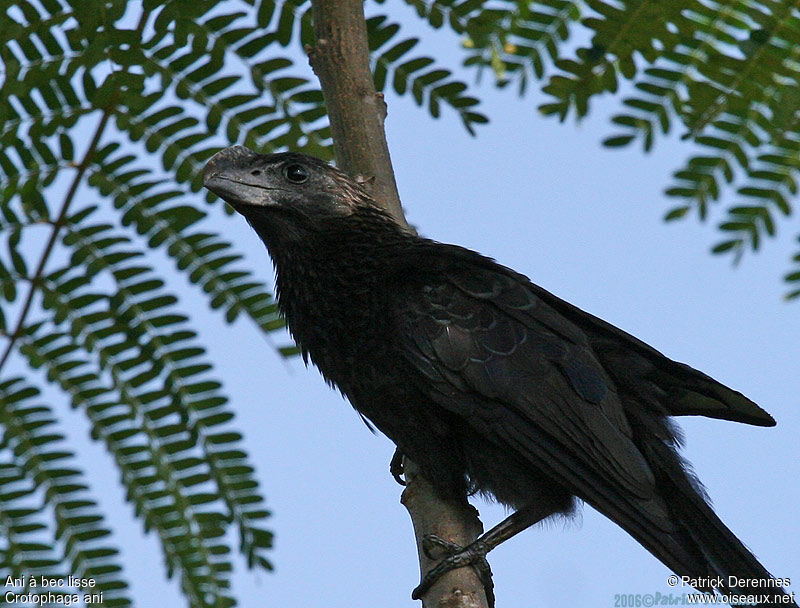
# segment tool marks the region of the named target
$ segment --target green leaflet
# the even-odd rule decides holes
[[[0,554],[3,571],[15,577],[31,577],[64,578],[68,575],[95,579],[97,591],[103,593],[104,606],[132,606],[116,549],[108,545],[109,532],[90,492],[81,470],[75,466],[73,453],[67,450],[51,408],[39,401],[39,391],[20,377],[0,382],[0,422],[4,430],[3,448],[0,452],[0,529],[5,542]],[[44,503],[41,499],[42,494],[49,497]]]
[[[386,23],[387,18],[383,15],[367,19],[367,27],[372,57],[371,63],[376,91],[383,92],[391,79],[393,89],[401,95],[410,91],[417,104],[421,106],[427,102],[429,112],[434,118],[439,116],[441,103],[448,105],[458,113],[465,127],[471,134],[475,134],[474,125],[487,122],[487,118],[473,108],[479,104],[477,99],[464,94],[468,85],[452,78],[452,73],[448,70],[437,67],[435,60],[429,57],[409,57],[409,53],[417,45],[418,40],[413,38],[396,41],[400,26],[393,23]]]
[[[184,590],[192,605],[203,605],[211,597],[215,602],[230,603],[228,575],[231,569],[229,552],[218,538],[230,524],[238,526],[241,547],[249,563],[270,567],[254,538],[270,534],[255,521],[267,515],[252,472],[243,453],[235,459],[225,458],[242,438],[227,426],[232,417],[219,382],[207,376],[211,366],[204,361],[205,350],[197,343],[185,316],[174,311],[177,300],[163,289],[163,282],[141,263],[142,253],[109,225],[88,223],[93,214],[82,212],[74,216],[81,222],[68,224],[63,242],[74,251],[69,264],[47,276],[42,289],[45,309],[54,313],[51,321],[26,328],[21,351],[34,367],[44,367],[49,378],[72,396],[72,404],[85,410],[92,424],[92,434],[104,443],[120,469],[128,497],[148,527],[158,530],[169,572],[178,573]],[[116,286],[111,292],[96,288],[94,278],[110,274]],[[187,552],[186,543],[197,548]],[[187,466],[190,457],[198,459]]]
[[[563,73],[552,77],[544,89],[556,99],[543,108],[564,117],[571,108],[584,115],[592,95],[615,90],[618,76],[633,81],[634,95],[623,99],[624,110],[612,122],[624,129],[605,141],[606,146],[622,146],[639,139],[646,151],[654,146],[658,134],[667,134],[677,124],[683,127],[683,138],[695,142],[701,151],[676,170],[665,194],[680,200],[667,218],[687,217],[691,208],[702,221],[709,216],[709,205],[731,194],[727,186],[734,186],[735,199],[717,225],[724,238],[711,249],[715,253],[732,253],[737,261],[746,250],[757,251],[763,239],[776,234],[776,217],[790,215],[798,175],[797,114],[788,108],[796,108],[798,99],[800,23],[793,2],[655,2],[651,0],[630,0],[613,4],[595,0],[587,3],[596,14],[583,22],[593,31],[592,49],[579,49],[577,62],[556,63]]]
[[[564,120],[571,115],[579,119],[588,113],[594,96],[625,90],[619,112],[611,119],[616,129],[603,143],[608,147],[622,147],[639,141],[645,151],[651,150],[658,140],[678,127],[682,137],[700,148],[674,174],[665,194],[680,200],[666,215],[671,220],[688,217],[693,210],[702,221],[710,216],[710,206],[724,197],[735,196],[717,225],[724,239],[713,248],[714,253],[733,253],[736,260],[746,251],[756,249],[777,231],[778,219],[789,216],[796,193],[800,156],[797,138],[800,71],[800,25],[795,2],[763,0],[755,2],[627,0],[570,2],[559,0],[485,2],[480,0],[404,0],[435,29],[447,26],[462,37],[466,67],[491,71],[499,87],[515,81],[524,95],[531,80],[544,80],[542,89],[550,98],[538,108],[543,113]],[[578,24],[589,29],[591,44],[571,50],[563,43]],[[438,109],[434,103],[429,110],[435,115]]]

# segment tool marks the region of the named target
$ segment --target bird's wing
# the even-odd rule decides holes
[[[617,384],[640,398],[655,397],[667,414],[675,416],[686,415],[698,415],[762,426],[775,426],[775,420],[764,410],[741,393],[726,386],[690,366],[670,359],[637,338],[601,319],[590,314],[563,300],[534,284],[526,282],[532,293],[586,333],[592,347],[598,358]]]
[[[485,437],[512,450],[626,528],[636,521],[649,530],[670,531],[672,526],[661,498],[657,495],[653,471],[632,438],[632,432],[613,383],[593,353],[584,333],[534,294],[523,280],[499,272],[471,267],[462,272],[448,272],[446,278],[419,284],[395,301],[395,315],[403,340],[402,355],[413,369],[416,382],[432,401],[462,418]]]

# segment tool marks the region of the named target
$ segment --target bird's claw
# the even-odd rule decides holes
[[[489,549],[483,542],[477,541],[465,547],[456,544],[434,535],[425,535],[422,541],[422,547],[425,554],[432,559],[436,559],[441,551],[446,555],[438,564],[424,575],[421,582],[412,592],[412,599],[418,600],[447,572],[461,567],[470,566],[475,570],[484,588],[489,608],[494,608],[494,587],[491,570],[486,555]]]
[[[407,485],[405,480],[403,478],[404,473],[403,458],[403,454],[398,447],[395,452],[390,462],[390,472],[397,483],[403,486]]]
[[[423,551],[428,558],[434,560],[439,560],[454,555],[463,549],[462,546],[433,534],[428,534],[423,537],[422,542]]]

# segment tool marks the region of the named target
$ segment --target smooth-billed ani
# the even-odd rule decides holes
[[[306,362],[310,359],[329,382],[339,388],[357,410],[413,460],[441,496],[462,496],[475,489],[518,511],[511,521],[513,531],[553,514],[571,514],[580,498],[621,526],[676,574],[700,578],[722,577],[724,583],[697,587],[735,593],[748,591],[727,584],[729,575],[765,581],[771,575],[711,510],[702,489],[677,452],[679,437],[670,416],[699,415],[763,426],[775,425],[773,418],[749,399],[689,366],[672,361],[638,339],[548,293],[522,275],[472,251],[418,237],[396,224],[355,180],[318,159],[294,153],[260,155],[238,145],[216,154],[205,167],[204,185],[241,212],[266,245],[274,263],[279,306]],[[510,534],[507,527],[488,541],[489,548]]]

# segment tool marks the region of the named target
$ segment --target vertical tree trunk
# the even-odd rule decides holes
[[[330,122],[337,165],[346,172],[360,180],[369,179],[374,197],[403,225],[407,225],[401,206],[384,131],[384,120],[387,113],[383,95],[376,93],[369,65],[369,50],[362,1],[314,0],[312,4],[315,35],[316,40],[314,48],[309,50],[310,62],[320,81]]]
[[[337,165],[370,188],[376,201],[383,205],[402,225],[407,226],[400,202],[384,131],[384,121],[387,113],[383,95],[375,91],[369,64],[369,52],[362,0],[312,0],[316,44],[308,50],[310,62],[321,83],[331,127]],[[433,534],[463,546],[473,541],[483,530],[475,509],[466,501],[446,502],[437,497],[429,483],[419,475],[414,464],[405,459],[406,487],[401,498],[412,519],[419,554],[421,574],[426,572],[436,563],[423,552],[421,540],[426,534]],[[462,568],[445,574],[423,597],[423,608],[486,608],[488,603],[481,583],[472,568]]]

